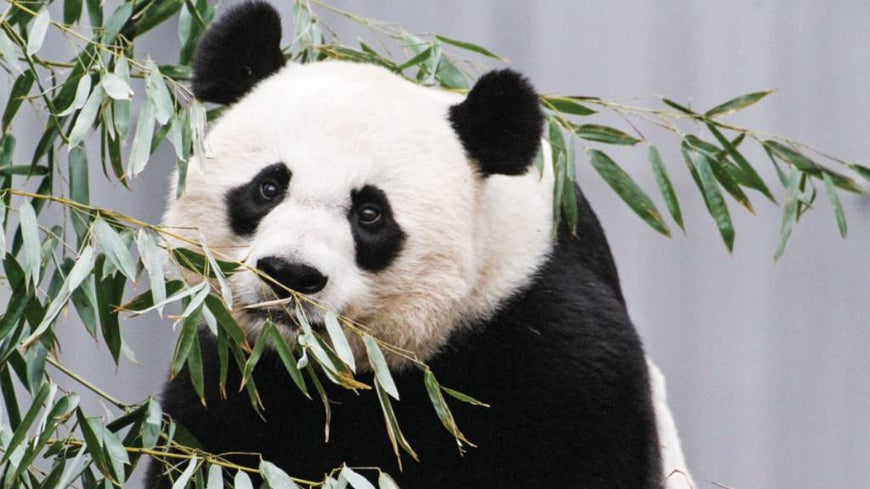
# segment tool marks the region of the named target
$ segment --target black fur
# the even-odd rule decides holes
[[[282,163],[277,163],[264,168],[246,184],[234,188],[227,192],[224,198],[226,203],[228,220],[233,231],[238,235],[245,236],[252,234],[256,229],[261,219],[284,199],[291,176],[291,171]],[[260,191],[261,185],[268,182],[273,183],[283,190],[279,196],[270,200],[264,198]]]
[[[481,173],[487,176],[493,174],[517,175],[525,173],[539,148],[544,119],[535,90],[527,80],[516,72],[506,69],[487,73],[478,80],[463,102],[450,108],[449,116],[452,126],[460,138],[467,153],[478,163]]]
[[[360,189],[353,191],[351,195],[352,204],[348,216],[355,244],[356,262],[360,268],[373,272],[381,271],[390,265],[399,253],[405,240],[405,234],[393,217],[392,210],[386,195],[381,189],[371,185],[367,185]],[[361,208],[367,204],[377,206],[381,213],[380,218],[375,223],[368,225],[362,223],[358,214]]]
[[[391,472],[401,487],[411,489],[531,488],[636,489],[661,488],[662,480],[655,423],[643,350],[618,293],[619,284],[604,235],[595,217],[578,190],[581,216],[576,238],[562,225],[554,251],[531,285],[507,302],[495,317],[456,334],[447,347],[428,362],[441,383],[490,403],[490,408],[473,407],[452,400],[451,407],[462,431],[479,446],[460,456],[455,443],[435,415],[417,368],[394,374],[402,399],[394,404],[404,433],[420,455],[419,464],[405,457],[404,471],[399,472],[386,434],[377,397],[370,391],[359,395],[328,385],[333,410],[330,443],[323,442],[324,413],[319,401],[305,399],[293,385],[275,353],[265,353],[254,373],[265,408],[266,423],[252,411],[247,394],[229,388],[229,399],[221,400],[218,389],[218,358],[212,337],[203,334],[207,410],[198,402],[186,370],[167,386],[162,399],[164,410],[189,429],[210,452],[258,452],[293,475],[318,480],[330,469],[345,463],[351,466],[380,466]],[[148,487],[169,488],[169,483],[160,477],[160,466],[152,463]],[[228,386],[239,385],[240,374],[231,366]],[[257,457],[239,457],[238,462],[256,466]],[[605,261],[604,266],[590,262],[592,258]]]
[[[233,6],[214,23],[210,27],[198,44],[194,65],[193,92],[198,99],[210,102],[229,104],[236,102],[261,80],[271,75],[284,66],[285,60],[280,48],[281,32],[280,16],[273,6],[263,1],[244,1]]]

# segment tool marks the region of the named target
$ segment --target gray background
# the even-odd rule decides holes
[[[772,260],[779,238],[780,210],[753,194],[758,216],[751,216],[730,202],[737,229],[736,250],[728,254],[675,150],[679,140],[667,132],[649,131],[648,135],[661,148],[683,203],[688,235],[665,239],[640,222],[582,159],[578,166],[579,180],[605,226],[619,266],[630,310],[651,355],[668,376],[671,406],[682,434],[688,463],[700,487],[715,487],[710,481],[736,488],[870,487],[870,371],[867,309],[870,254],[870,198],[844,196],[850,237],[842,241],[824,194],[797,228],[785,256],[776,265]],[[361,15],[398,22],[412,32],[434,32],[482,44],[511,60],[511,66],[527,74],[541,91],[599,96],[644,105],[656,104],[653,95],[664,95],[703,110],[746,92],[775,88],[778,92],[733,122],[794,137],[847,159],[870,164],[870,139],[866,138],[870,108],[870,2],[855,0],[828,2],[772,0],[692,1],[455,1],[431,2],[335,2]],[[140,366],[125,362],[115,370],[105,350],[82,338],[80,327],[69,325],[63,341],[63,359],[126,402],[159,392],[174,340],[169,323],[150,319],[128,321],[124,334],[137,353]],[[129,192],[104,182],[95,163],[92,173],[93,201],[157,223],[169,172],[174,164],[169,152],[162,152]],[[612,153],[652,194],[656,188],[642,148]],[[175,31],[170,28],[139,50],[160,60],[173,51]],[[776,179],[762,155],[750,152],[772,186]],[[329,21],[351,43],[356,35],[341,23]]]

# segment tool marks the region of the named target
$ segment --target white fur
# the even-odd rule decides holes
[[[694,482],[687,468],[675,422],[667,402],[666,384],[664,375],[652,361],[647,358],[647,364],[649,372],[653,402],[656,418],[663,472],[666,479],[666,489],[695,489]]]
[[[200,231],[211,246],[253,267],[260,257],[277,255],[312,265],[330,278],[325,288],[311,298],[370,328],[381,339],[425,359],[438,350],[451,331],[469,317],[485,317],[517,288],[525,285],[549,252],[552,223],[552,176],[541,179],[534,169],[522,177],[481,177],[467,157],[448,119],[448,107],[462,100],[461,96],[415,85],[377,66],[336,62],[291,65],[266,80],[220,118],[205,141],[206,156],[197,155],[203,165],[191,164],[184,195],[170,204],[164,222],[193,239]],[[355,264],[354,245],[347,217],[351,191],[371,183],[385,191],[395,218],[407,236],[401,253],[386,270],[372,275]],[[292,172],[287,197],[262,220],[252,239],[244,240],[229,229],[224,200],[225,192],[250,180],[263,166],[284,162]],[[269,299],[268,288],[254,273],[244,270],[231,278],[237,308]],[[389,358],[394,368],[404,364],[400,357]],[[255,335],[257,323],[245,325]],[[198,230],[185,228],[197,224]]]

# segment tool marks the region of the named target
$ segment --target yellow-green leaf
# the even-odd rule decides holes
[[[631,136],[617,129],[607,126],[592,124],[585,124],[573,128],[578,137],[588,140],[609,144],[622,145],[634,145],[641,141],[641,140]]]
[[[704,115],[709,118],[714,118],[731,114],[752,105],[756,103],[771,93],[773,91],[762,91],[748,94],[735,98],[721,104],[706,112]]]
[[[619,167],[609,156],[599,150],[589,150],[590,161],[596,170],[608,184],[631,209],[654,229],[666,236],[670,236],[670,232],[661,215],[653,202],[649,197],[624,170]]]

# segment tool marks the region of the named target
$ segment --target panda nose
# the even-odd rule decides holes
[[[307,265],[288,261],[278,257],[270,256],[258,259],[256,266],[261,271],[275,280],[278,284],[268,280],[269,285],[279,298],[285,298],[291,295],[284,287],[306,294],[313,294],[323,289],[329,279],[315,268]]]

